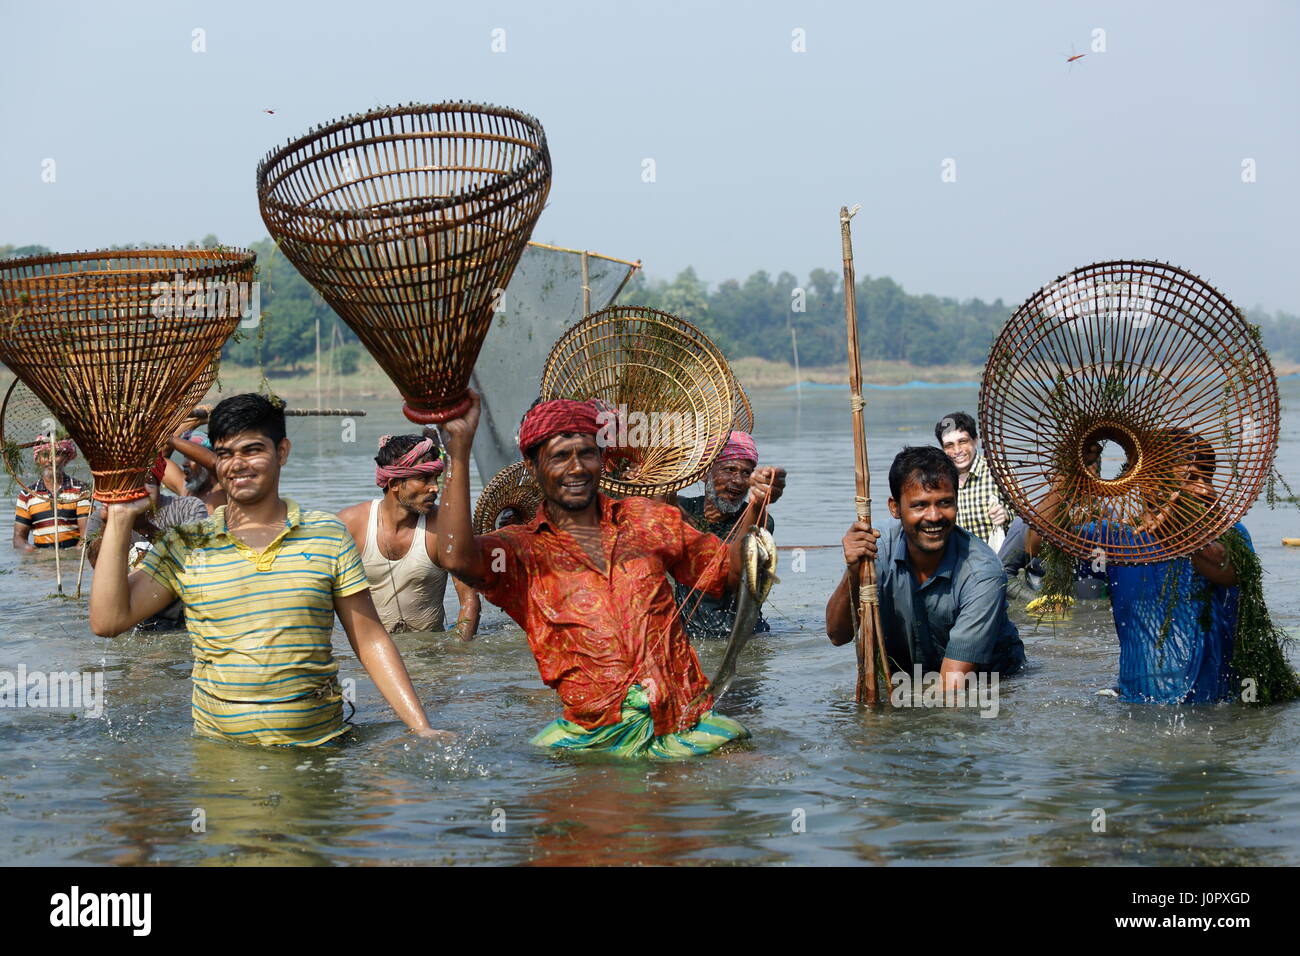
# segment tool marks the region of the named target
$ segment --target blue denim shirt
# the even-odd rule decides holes
[[[985,543],[959,527],[953,528],[937,571],[921,586],[909,566],[906,539],[898,522],[882,529],[876,562],[880,615],[888,652],[897,667],[908,668],[919,663],[925,671],[938,671],[944,658],[977,664],[978,669],[1008,675],[1020,669],[1026,658],[1016,625],[1009,619],[1006,598],[1006,577],[998,557]]]

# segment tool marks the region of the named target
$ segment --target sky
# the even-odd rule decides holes
[[[670,279],[687,265],[712,284],[762,269],[805,277],[812,268],[840,269],[838,207],[861,203],[853,230],[858,277],[889,275],[910,292],[1018,303],[1065,272],[1100,259],[1145,258],[1170,262],[1207,279],[1241,307],[1300,312],[1300,108],[1300,4],[1292,2],[773,2],[579,2],[457,3],[386,0],[36,3],[0,0],[0,242],[70,251],[144,241],[176,245],[214,233],[230,245],[265,237],[255,195],[255,167],[264,154],[316,126],[376,106],[463,99],[512,107],[539,117],[555,166],[549,203],[532,238],[643,262],[649,276]]]

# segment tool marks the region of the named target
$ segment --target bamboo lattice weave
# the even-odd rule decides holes
[[[724,447],[737,415],[736,385],[727,362],[711,340],[690,323],[666,313],[639,307],[612,307],[593,314],[567,332],[553,348],[543,372],[541,394],[544,399],[566,398],[597,401],[597,406],[623,421],[606,450],[606,473],[601,480],[602,488],[617,495],[655,495],[677,490],[698,481]],[[635,431],[638,419],[644,430]]]
[[[469,408],[468,380],[495,310],[547,198],[552,170],[544,132],[536,119],[510,109],[466,103],[444,103],[381,109],[323,126],[266,157],[257,170],[258,193],[263,219],[282,251],[355,333],[404,395],[406,417],[425,424],[452,419]]]
[[[243,303],[250,299],[255,255],[245,250],[156,249],[111,251],[32,257],[0,262],[0,358],[52,412],[89,461],[100,501],[124,501],[142,496],[145,475],[175,424],[185,417],[205,376],[209,385],[221,347],[241,321]]]
[[[1250,509],[1269,479],[1277,446],[1280,409],[1276,378],[1258,333],[1223,294],[1189,272],[1155,261],[1110,261],[1080,268],[1035,293],[1012,316],[993,346],[979,393],[983,446],[995,480],[1030,524],[1067,552],[1087,559],[1101,549],[1111,562],[1147,562],[1191,554],[1224,532]],[[1096,442],[1123,453],[1125,465],[1108,473],[1085,460]]]
[[[519,461],[508,466],[497,474],[484,488],[476,504],[473,519],[473,530],[476,535],[486,534],[497,529],[501,520],[508,512],[512,513],[514,523],[526,523],[534,517],[542,499],[542,493],[525,462]]]

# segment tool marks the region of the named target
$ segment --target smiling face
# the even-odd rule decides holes
[[[567,511],[583,512],[595,502],[598,488],[597,483],[603,469],[603,454],[593,434],[562,434],[550,438],[538,450],[533,470],[542,493],[548,502]]]
[[[281,468],[287,459],[290,447],[289,439],[282,439],[277,446],[269,437],[259,432],[244,431],[215,442],[213,450],[217,457],[217,478],[230,500],[246,506],[254,504],[278,492],[278,481]]]
[[[945,453],[957,469],[959,474],[966,474],[972,465],[978,448],[978,442],[965,431],[960,429],[951,429],[942,436],[942,446]]]
[[[743,506],[748,494],[750,480],[756,464],[748,459],[734,459],[715,465],[711,471],[711,500],[723,513],[733,513],[740,510]]]
[[[889,499],[890,514],[899,520],[910,550],[922,554],[942,553],[955,524],[957,512],[957,493],[949,480],[941,480],[933,487],[923,487],[919,473],[913,473],[901,486],[901,500]]]

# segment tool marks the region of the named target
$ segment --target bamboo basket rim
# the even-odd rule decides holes
[[[1108,259],[1076,268],[1035,290],[1011,315],[991,347],[978,395],[982,437],[994,481],[1030,525],[1059,548],[1084,559],[1100,548],[1114,564],[1145,563],[1187,555],[1240,520],[1259,497],[1274,464],[1279,435],[1280,395],[1270,357],[1244,314],[1215,286],[1185,269],[1156,259]],[[1174,520],[1126,543],[1110,533],[1101,540],[1085,539],[1071,529],[1077,516],[1095,513],[1123,525],[1140,501],[1159,501],[1158,492],[1201,446],[1210,451],[1216,462],[1208,480],[1214,496],[1209,504],[1194,506],[1160,504]],[[1090,472],[1073,446],[1097,440],[1116,442],[1129,460],[1129,469],[1110,478]],[[1061,497],[1063,528],[1041,511],[1045,487],[1066,480]],[[1142,337],[1151,322],[1135,324],[1139,311],[1168,326]],[[1024,459],[1033,444],[1054,460],[1035,465]],[[1065,389],[1086,388],[1057,408]],[[1243,421],[1259,426],[1248,441]],[[1067,355],[1069,336],[1084,337]],[[1128,307],[1111,307],[1127,296]],[[1026,415],[1037,404],[1037,417]]]
[[[351,149],[373,144],[417,138],[445,137],[508,139],[529,150],[528,158],[508,172],[475,189],[449,196],[407,200],[392,208],[392,212],[404,216],[414,216],[482,201],[512,189],[549,157],[545,130],[535,116],[508,107],[459,100],[425,104],[410,103],[393,107],[382,107],[346,116],[325,125],[319,125],[305,134],[268,153],[258,165],[256,173],[257,195],[264,207],[286,215],[314,217],[338,222],[376,219],[377,207],[369,205],[355,209],[333,209],[288,202],[273,198],[271,176],[279,164],[296,152],[333,134],[368,123],[397,117],[443,113],[461,113],[485,115],[518,121],[537,135],[535,142],[492,134],[486,137],[471,130],[409,131],[404,133],[368,136],[307,156],[281,172],[281,177],[344,148]]]

